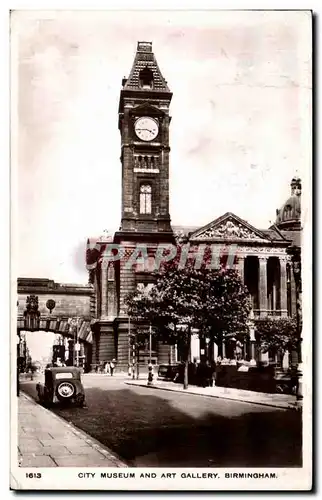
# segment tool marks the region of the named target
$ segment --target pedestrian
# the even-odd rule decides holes
[[[211,368],[212,374],[211,372],[212,379],[211,386],[215,386],[216,384],[216,362],[213,360],[211,364]]]
[[[115,366],[114,361],[116,360],[112,360],[110,363],[110,373],[112,377],[114,372]]]
[[[209,360],[207,360],[206,363],[205,371],[206,381],[206,386],[208,387],[212,386],[212,368]]]
[[[110,363],[107,361],[105,365],[105,374],[110,374]]]

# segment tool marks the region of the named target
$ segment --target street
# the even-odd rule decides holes
[[[247,403],[127,385],[123,379],[106,375],[83,375],[83,381],[88,409],[54,407],[52,411],[86,432],[114,451],[131,466],[143,467],[301,467],[301,416],[300,412]],[[36,381],[21,381],[21,390],[36,399]]]

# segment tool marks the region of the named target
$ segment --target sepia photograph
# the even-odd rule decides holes
[[[11,488],[15,490],[310,490],[312,486],[312,261],[312,11],[299,10],[146,10],[67,11],[13,10],[10,17],[11,87]]]

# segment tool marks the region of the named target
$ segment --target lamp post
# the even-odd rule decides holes
[[[154,379],[152,360],[152,327],[150,322],[149,331],[149,356],[148,375],[148,385],[153,385],[153,377]]]
[[[130,378],[132,373],[131,366],[131,332],[130,315],[128,318],[128,375]]]
[[[296,314],[297,336],[297,373],[296,396],[297,401],[301,402],[303,398],[302,387],[302,345],[301,347],[302,341],[302,290],[301,267],[301,248],[297,246],[293,245],[287,249],[287,253],[291,256],[292,267],[295,284],[296,298]]]
[[[73,334],[74,347],[73,345],[73,354],[72,358],[73,366],[79,366],[79,352],[80,346],[78,342],[78,327],[79,319],[80,319],[77,315],[75,318],[71,318],[69,322],[71,327],[72,331],[69,332]]]
[[[209,361],[210,360],[209,351],[210,338],[206,337],[205,338],[205,355],[206,361]]]
[[[152,362],[152,327],[150,323],[149,330],[149,364],[153,363]]]
[[[74,332],[74,362],[76,362],[76,367],[80,366],[79,365],[79,352],[80,346],[78,342],[78,325],[79,319],[77,315],[76,317],[76,322]]]

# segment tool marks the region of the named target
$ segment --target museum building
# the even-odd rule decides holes
[[[296,288],[288,248],[300,246],[301,224],[301,182],[299,178],[292,178],[289,199],[276,213],[276,223],[266,229],[258,229],[236,215],[229,212],[199,228],[191,227],[171,226],[169,207],[169,167],[170,155],[169,132],[171,118],[169,113],[172,94],[160,70],[150,42],[139,42],[129,77],[123,79],[120,93],[118,126],[121,137],[122,201],[121,226],[113,235],[105,234],[96,241],[91,240],[87,253],[87,266],[93,289],[93,307],[94,315],[91,326],[93,337],[92,365],[116,359],[119,367],[126,369],[130,360],[129,334],[136,330],[128,317],[125,302],[126,296],[137,288],[148,289],[153,283],[153,276],[141,266],[127,266],[126,261],[139,245],[146,245],[151,258],[159,244],[175,244],[179,241],[189,242],[191,246],[204,245],[218,246],[218,250],[232,248],[237,258],[233,261],[250,293],[252,304],[252,321],[259,317],[272,316],[277,317],[296,316]],[[181,355],[176,348],[153,339],[152,356],[154,363],[166,363],[178,361]],[[212,359],[218,355],[218,346],[204,345],[198,334],[193,334],[190,357],[200,359],[207,347],[207,355]],[[104,250],[111,244],[124,248],[124,254],[120,260],[104,265]],[[258,349],[247,349],[246,356],[253,361],[260,356]],[[144,364],[149,360],[149,345],[139,355]],[[221,346],[220,354],[225,357],[232,356],[228,345]],[[251,333],[250,344],[256,347],[256,339]]]

